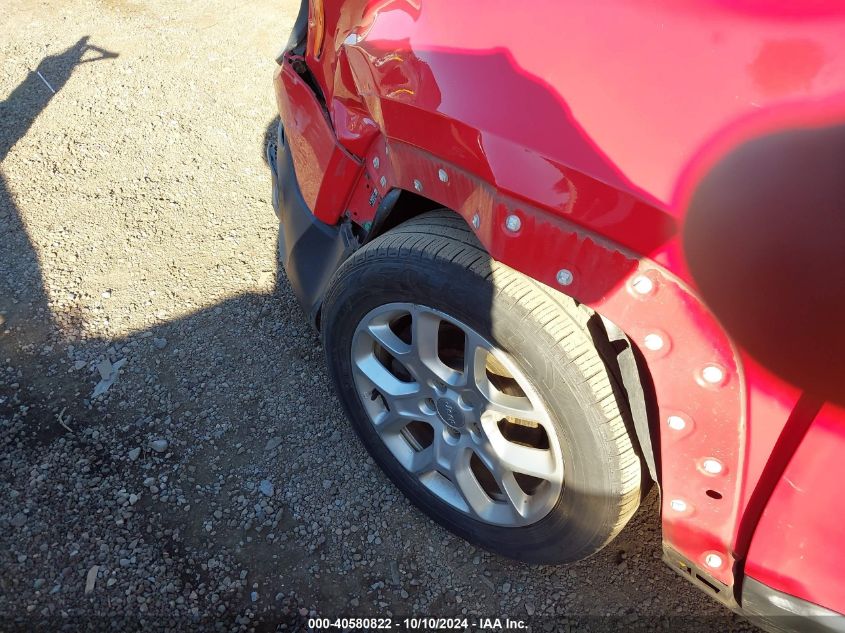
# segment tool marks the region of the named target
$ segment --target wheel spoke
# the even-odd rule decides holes
[[[490,506],[494,503],[487,494],[469,467],[469,458],[467,458],[467,465],[455,473],[454,483],[462,497],[469,507],[478,515],[485,517],[488,513]]]
[[[505,495],[512,511],[521,517],[525,517],[528,511],[530,498],[521,488],[515,478],[513,472],[505,472],[498,475],[494,474],[498,485]]]
[[[433,442],[436,448],[438,469],[442,475],[451,481],[466,504],[477,514],[482,515],[488,505],[492,503],[470,468],[470,460],[472,453],[466,446],[449,444],[438,431],[439,437]]]
[[[408,470],[417,475],[421,475],[436,469],[437,463],[435,459],[435,454],[434,447],[430,445],[422,450],[414,453],[411,458]]]
[[[412,314],[412,344],[420,360],[425,364],[429,365],[439,361],[437,350],[438,346],[440,318],[433,313],[417,308]]]
[[[484,381],[479,390],[486,401],[485,412],[490,418],[489,414],[498,414],[498,419],[505,417],[511,417],[541,423],[546,421],[544,409],[535,407],[528,397],[509,395],[496,390],[488,381]]]
[[[416,305],[412,315],[412,344],[417,356],[411,363],[420,374],[419,379],[431,378],[448,383],[456,383],[458,373],[445,365],[440,359],[438,354],[439,332],[441,317]]]
[[[410,344],[406,343],[395,334],[388,323],[372,323],[368,325],[367,331],[372,338],[395,357],[400,360],[407,356],[411,353],[413,348]]]
[[[475,334],[466,333],[466,338],[464,354],[464,364],[463,368],[464,382],[465,386],[474,387],[479,390],[482,384],[489,383],[486,373],[486,361],[488,353],[483,340]]]
[[[551,450],[534,448],[511,442],[500,431],[496,422],[485,422],[484,430],[489,440],[487,444],[489,460],[494,464],[494,468],[512,472],[520,473],[549,481],[560,481],[562,473]]]
[[[419,391],[419,384],[415,382],[411,383],[401,381],[395,376],[371,353],[355,359],[355,364],[357,368],[368,380],[372,382],[379,391],[388,398],[393,397],[410,395]]]
[[[408,424],[413,421],[412,417],[405,415],[394,410],[386,410],[372,421],[376,431],[380,434],[395,434],[399,432]]]

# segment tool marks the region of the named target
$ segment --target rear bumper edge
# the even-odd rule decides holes
[[[804,633],[845,633],[845,616],[797,597],[776,590],[750,577],[746,577],[743,583],[741,613],[753,623],[763,629],[775,633],[799,632]]]
[[[278,254],[294,293],[313,326],[319,327],[319,313],[323,297],[334,272],[354,249],[355,240],[348,222],[335,226],[328,225],[317,219],[305,202],[298,183],[291,154],[285,141],[284,130],[280,122],[275,146],[271,143],[267,149],[267,158],[272,172],[273,188],[273,207],[280,221],[278,244]]]

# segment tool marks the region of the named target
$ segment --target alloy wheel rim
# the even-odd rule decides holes
[[[435,496],[461,512],[484,523],[508,527],[526,526],[543,519],[555,505],[563,488],[564,472],[561,448],[547,409],[529,380],[511,357],[468,325],[440,311],[419,304],[393,303],[374,308],[358,323],[353,336],[351,356],[353,377],[362,403],[377,434],[400,464]]]

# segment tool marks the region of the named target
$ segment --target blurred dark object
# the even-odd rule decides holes
[[[764,366],[787,381],[822,399],[845,405],[845,187],[845,124],[832,127],[786,130],[745,142],[720,161],[702,180],[691,199],[684,231],[684,243],[688,264],[702,296],[735,341]]]

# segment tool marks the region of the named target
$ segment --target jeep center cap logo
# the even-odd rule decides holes
[[[465,423],[463,413],[455,402],[447,398],[439,398],[436,403],[436,409],[439,416],[448,426],[454,429],[461,429]]]

